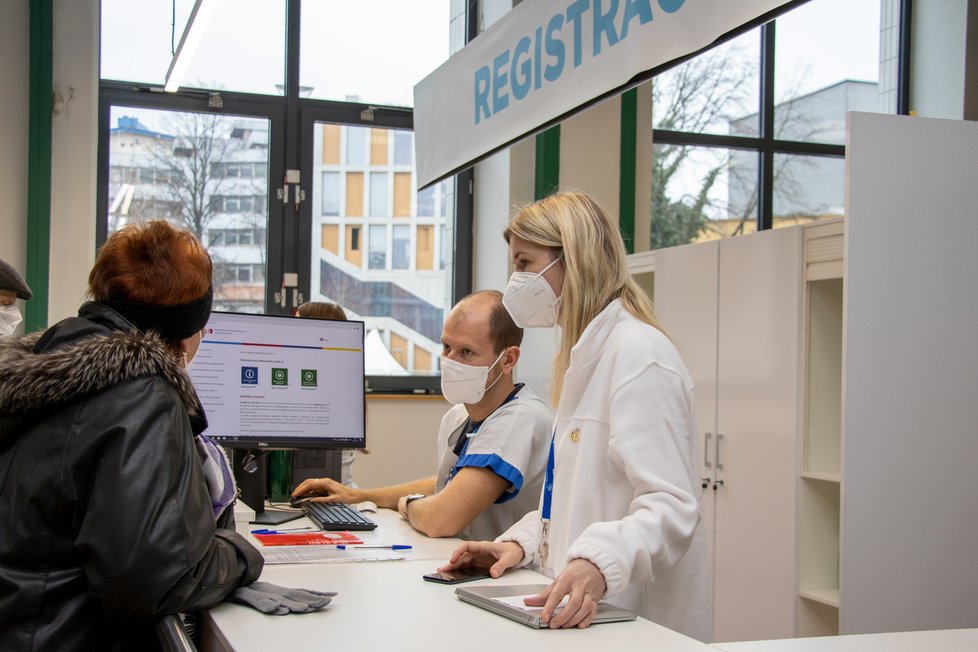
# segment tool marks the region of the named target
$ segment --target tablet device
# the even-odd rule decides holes
[[[546,588],[547,584],[530,584],[528,585],[486,585],[471,587],[457,587],[455,593],[459,599],[534,628],[544,628],[548,626],[541,621],[542,607],[530,607],[523,605],[522,597],[538,594]],[[635,620],[637,614],[606,602],[600,602],[592,624]]]

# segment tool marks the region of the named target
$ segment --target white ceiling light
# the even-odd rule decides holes
[[[164,89],[167,93],[177,91],[201,41],[218,4],[220,0],[196,0],[166,75]]]

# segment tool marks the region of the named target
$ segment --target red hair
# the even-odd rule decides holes
[[[176,228],[167,222],[158,220],[142,223],[133,223],[111,234],[99,252],[89,276],[89,295],[96,301],[126,301],[165,306],[184,304],[201,298],[212,284],[212,265],[210,256],[194,235],[188,231]]]

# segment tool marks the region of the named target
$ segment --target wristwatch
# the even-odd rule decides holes
[[[427,496],[421,493],[416,493],[405,496],[404,508],[404,512],[401,514],[403,518],[408,519],[408,507],[413,501],[421,499]]]

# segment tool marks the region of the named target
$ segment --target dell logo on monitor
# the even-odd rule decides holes
[[[258,443],[258,447],[267,447],[270,445],[266,442],[259,441]]]

